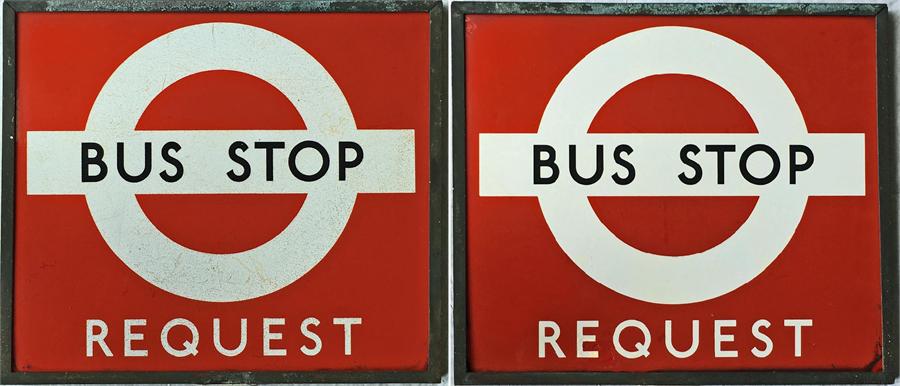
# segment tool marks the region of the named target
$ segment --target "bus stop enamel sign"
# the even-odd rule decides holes
[[[454,86],[460,102],[455,121],[460,147],[455,168],[464,172],[456,187],[457,222],[464,224],[456,236],[457,278],[464,278],[465,287],[457,289],[458,339],[462,339],[457,376],[466,383],[547,382],[612,383],[663,382],[750,383],[891,382],[896,376],[896,228],[894,136],[881,87],[893,87],[883,72],[880,19],[887,11],[876,6],[835,9],[789,6],[783,9],[699,6],[688,12],[664,5],[648,5],[634,16],[616,15],[617,6],[540,4],[532,7],[462,3],[454,10],[455,52],[466,73],[456,76]]]
[[[443,168],[429,161],[442,157],[441,80],[432,78],[441,42],[432,38],[439,29],[440,2],[409,2],[393,13],[382,4],[362,2],[347,8],[285,3],[275,10],[248,3],[225,9],[211,3],[201,13],[189,8],[137,12],[109,3],[70,5],[76,13],[57,12],[23,3],[6,3],[6,28],[8,73],[16,74],[5,104],[14,106],[4,121],[4,157],[4,211],[4,252],[4,299],[4,382],[161,382],[436,381],[440,374],[441,299],[440,247],[443,236]]]

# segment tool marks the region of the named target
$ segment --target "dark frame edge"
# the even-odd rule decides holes
[[[447,52],[445,31],[446,27],[446,13],[441,0],[429,0],[430,39],[430,70],[429,85],[431,90],[430,117],[430,192],[430,203],[431,229],[429,230],[430,242],[429,282],[430,300],[429,355],[426,382],[439,383],[447,373],[448,315],[449,311],[448,298],[449,285],[448,264],[448,190],[448,167],[445,161],[448,156],[447,125]]]
[[[186,0],[131,0],[127,1],[117,0],[3,0],[19,12],[430,12],[432,0],[393,0],[383,1],[361,0],[231,0],[225,2]]]
[[[561,2],[557,3],[516,1],[503,2],[460,1],[453,3],[461,14],[531,14],[554,15],[599,15],[672,16],[687,15],[696,16],[713,15],[717,16],[736,15],[750,15],[759,16],[770,15],[789,16],[793,15],[810,16],[874,16],[887,6],[877,3],[664,3],[615,3]]]
[[[466,199],[467,179],[466,158],[467,154],[466,127],[465,38],[465,4],[461,2],[451,2],[450,31],[452,48],[451,59],[452,63],[453,123],[452,133],[453,149],[452,159],[453,167],[453,262],[454,304],[453,309],[454,339],[453,343],[454,357],[454,377],[457,384],[469,384],[467,336],[467,274],[466,270],[467,248],[467,206]]]
[[[11,3],[3,2],[3,81],[2,138],[2,174],[0,174],[0,199],[2,203],[0,207],[0,241],[0,384],[11,378],[13,366],[12,361],[12,312],[14,223],[15,147],[16,68],[16,11]]]
[[[891,384],[898,376],[898,350],[900,346],[898,342],[898,298],[900,291],[898,284],[898,225],[898,160],[896,114],[896,89],[894,60],[896,53],[893,31],[895,27],[891,21],[887,5],[882,4],[875,18],[876,30],[878,109],[877,116],[878,130],[879,196],[881,208],[880,219],[881,223],[882,291],[883,342],[882,349],[883,376],[882,383]]]
[[[120,1],[116,0],[3,0],[3,66],[2,155],[0,229],[0,322],[0,384],[39,384],[216,383],[440,383],[447,370],[447,281],[447,168],[444,162],[435,163],[433,150],[437,149],[440,160],[446,159],[447,150],[446,127],[446,50],[443,32],[445,14],[441,0],[403,0],[399,1],[357,0],[322,1],[286,0],[273,1],[259,0],[232,0],[228,2],[179,0]],[[77,12],[81,11],[142,12],[382,12],[390,13],[415,12],[429,13],[430,52],[429,56],[430,110],[429,114],[430,154],[429,173],[438,173],[440,178],[429,180],[429,206],[430,226],[440,232],[429,232],[429,343],[426,370],[412,371],[305,371],[295,372],[259,371],[182,371],[160,372],[141,371],[87,372],[13,372],[12,329],[12,311],[15,190],[16,104],[16,14],[20,12]]]
[[[782,3],[773,4],[707,3],[668,4],[664,3],[590,3],[500,2],[461,1],[452,3],[451,12],[453,99],[454,230],[453,235],[454,257],[454,349],[455,365],[454,374],[457,383],[469,385],[500,384],[745,384],[892,384],[898,377],[898,355],[900,348],[898,329],[898,299],[900,288],[898,284],[898,166],[896,122],[896,102],[893,27],[886,4],[804,4]],[[465,18],[469,14],[614,15],[743,15],[863,16],[875,17],[877,38],[878,147],[882,263],[883,339],[882,352],[883,372],[848,371],[740,371],[690,372],[477,372],[468,369],[466,278],[467,240],[466,205],[467,171],[466,167]]]

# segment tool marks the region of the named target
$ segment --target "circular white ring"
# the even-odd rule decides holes
[[[616,92],[639,79],[660,74],[685,74],[700,77],[713,82],[732,94],[746,109],[758,129],[760,138],[768,143],[787,144],[787,139],[807,132],[802,114],[791,92],[779,75],[761,58],[749,49],[726,37],[701,29],[669,26],[644,29],[621,36],[595,49],[574,66],[557,87],[544,112],[539,129],[541,135],[561,139],[585,133],[599,110]],[[711,299],[732,291],[756,277],[781,253],[791,238],[804,212],[807,197],[801,193],[783,189],[761,196],[748,219],[732,236],[715,247],[699,253],[677,257],[652,254],[635,249],[618,238],[598,219],[586,197],[555,193],[539,195],[540,206],[549,227],[561,247],[576,265],[596,281],[623,295],[648,302],[666,304],[686,304]]]
[[[331,186],[326,194],[309,193],[297,215],[283,231],[267,243],[241,253],[213,254],[185,248],[162,234],[147,218],[134,195],[115,191],[91,192],[86,197],[89,208],[101,234],[114,253],[131,269],[147,281],[168,292],[191,299],[214,302],[239,301],[269,294],[297,280],[319,262],[335,243],[347,224],[357,193]],[[181,28],[162,35],[142,47],[125,60],[109,78],[98,95],[87,120],[86,131],[116,131],[126,135],[134,129],[143,112],[155,97],[174,82],[196,73],[217,70],[230,70],[252,75],[271,84],[288,98],[301,115],[309,130],[321,130],[321,134],[337,136],[357,129],[347,101],[334,80],[315,58],[286,38],[264,29],[236,23],[205,23]]]

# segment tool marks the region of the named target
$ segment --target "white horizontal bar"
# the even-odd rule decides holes
[[[248,130],[240,131],[222,130],[93,132],[85,131],[32,131],[27,134],[27,192],[34,195],[61,194],[83,194],[99,190],[135,194],[305,193],[316,190],[343,189],[366,193],[407,193],[415,191],[415,163],[414,130],[357,130],[351,133],[338,135],[324,131],[294,130]],[[317,141],[327,150],[330,164],[326,174],[316,181],[306,182],[298,179],[289,171],[288,160],[291,148],[305,140]],[[108,173],[100,182],[82,182],[82,144],[93,141],[102,145]],[[149,141],[152,145],[152,173],[142,182],[127,182],[116,172],[117,142],[124,142],[125,169],[134,176],[144,168],[144,144]],[[363,149],[363,160],[358,166],[346,169],[346,179],[340,182],[338,174],[338,141],[354,141]],[[182,149],[171,154],[184,165],[184,175],[177,182],[166,182],[158,174],[163,171],[175,173],[175,167],[163,160],[161,153],[163,144],[170,141],[178,142]],[[250,149],[237,153],[251,165],[250,177],[242,182],[231,181],[226,174],[230,171],[240,174],[245,170],[229,157],[229,147],[236,141],[246,142]],[[296,164],[300,171],[308,175],[314,174],[322,166],[322,158],[315,149],[307,148],[298,153]],[[285,142],[285,148],[273,150],[273,181],[266,181],[266,151],[254,148],[254,143],[262,141]],[[347,150],[347,159],[352,160],[357,154],[352,150]],[[91,174],[97,174],[99,166],[90,166]]]
[[[799,191],[807,195],[852,196],[865,194],[865,151],[863,134],[810,134],[793,137],[768,138],[759,134],[595,134],[591,133],[565,139],[541,134],[480,134],[479,139],[479,193],[483,196],[536,196],[544,194],[570,194],[580,196],[757,196],[772,191]],[[739,170],[739,159],[742,152],[753,144],[767,144],[775,150],[780,160],[780,170],[774,181],[765,185],[756,185],[744,179]],[[556,152],[556,164],[559,168],[559,179],[551,184],[534,184],[534,146],[540,144],[553,146]],[[604,144],[604,171],[600,180],[590,185],[578,184],[569,175],[569,144],[577,144],[576,167],[582,177],[591,176],[596,168],[595,145]],[[813,165],[807,170],[797,172],[796,184],[789,183],[789,148],[791,144],[808,146],[814,154]],[[619,185],[611,179],[611,175],[627,176],[626,169],[613,161],[613,151],[620,144],[628,144],[634,151],[621,157],[633,164],[635,171],[634,181],[625,185]],[[682,173],[687,177],[694,177],[694,170],[681,161],[680,150],[687,144],[697,145],[702,151],[688,156],[703,168],[702,180],[694,185],[684,184],[677,176]],[[717,154],[705,151],[705,145],[726,144],[735,145],[737,151],[725,154],[725,183],[720,185],[717,180]],[[773,163],[765,153],[757,152],[748,158],[748,172],[757,177],[765,177],[772,169]],[[805,162],[805,154],[799,154],[797,164]],[[549,168],[543,168],[544,177],[551,173]]]

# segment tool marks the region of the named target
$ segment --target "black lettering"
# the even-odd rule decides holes
[[[559,176],[559,169],[555,162],[556,155],[555,150],[552,146],[546,145],[533,145],[533,182],[535,185],[544,184],[551,184],[557,180]],[[548,177],[541,177],[541,167],[547,167],[551,169],[551,175]],[[542,159],[540,154],[547,154],[547,159]]]
[[[329,167],[330,162],[328,154],[323,146],[317,142],[306,140],[293,147],[289,155],[289,167],[292,174],[299,180],[309,182],[318,180],[325,175]],[[299,152],[306,148],[311,148],[317,151],[322,158],[322,165],[318,171],[311,175],[307,175],[301,172],[296,166],[296,159]]]
[[[688,154],[696,155],[700,152],[700,148],[694,144],[689,144],[682,147],[680,154],[680,158],[683,164],[693,169],[694,173],[694,177],[687,177],[686,173],[683,172],[678,175],[679,180],[686,185],[695,185],[701,181],[703,173],[701,166],[695,161],[688,157]]]
[[[121,177],[126,181],[132,183],[136,183],[144,180],[151,173],[152,165],[152,145],[149,141],[144,143],[144,166],[141,172],[136,175],[131,175],[125,170],[124,151],[124,142],[117,142],[117,170]]]
[[[92,142],[86,142],[81,144],[81,160],[82,182],[98,182],[103,180],[107,174],[107,165],[103,162],[104,150],[100,144]],[[90,175],[90,165],[95,165],[99,167],[99,172],[95,175]],[[94,151],[94,156],[89,155],[90,151]]]
[[[281,149],[285,148],[284,142],[277,142],[263,141],[254,143],[254,148],[259,149],[265,149],[266,159],[266,181],[274,181],[274,159],[274,149]]]
[[[789,159],[790,163],[789,168],[790,168],[789,179],[790,184],[796,184],[796,176],[797,172],[804,171],[810,169],[814,162],[814,155],[810,148],[804,145],[789,145]],[[798,164],[796,154],[799,153],[804,153],[806,158],[805,162],[801,164]]]
[[[726,152],[735,152],[737,146],[733,145],[706,145],[704,149],[708,152],[712,152],[716,153],[717,157],[717,184],[722,185],[725,183],[725,169],[724,165]]]
[[[338,143],[339,149],[339,181],[343,181],[346,180],[346,171],[347,169],[359,166],[363,160],[363,151],[360,145],[355,142],[349,142],[341,141]],[[354,158],[348,161],[346,151],[348,149],[353,149],[355,154]]]
[[[162,147],[162,159],[175,167],[175,174],[169,174],[166,170],[159,173],[160,177],[165,181],[170,183],[178,181],[184,175],[184,168],[182,163],[172,155],[170,154],[170,150],[176,152],[180,150],[181,146],[175,142],[167,142]]]
[[[618,172],[613,175],[612,178],[617,184],[622,185],[630,184],[635,178],[636,171],[632,163],[624,159],[622,155],[625,154],[629,155],[633,152],[633,148],[630,145],[624,144],[616,146],[613,154],[614,160],[617,164],[623,167],[627,170],[628,174],[626,177],[620,177]]]
[[[780,161],[776,152],[769,146],[762,144],[757,144],[749,147],[742,153],[739,163],[740,171],[742,175],[747,181],[757,185],[764,185],[773,181],[776,177],[780,168]],[[771,159],[773,164],[772,169],[769,174],[762,178],[758,178],[752,175],[747,168],[747,163],[751,155],[760,151],[766,153]]]
[[[596,145],[595,156],[595,172],[589,177],[585,178],[579,175],[576,164],[577,158],[576,156],[577,146],[573,144],[568,146],[569,154],[569,171],[574,181],[582,185],[591,185],[597,182],[602,177],[603,169],[603,145]]]
[[[241,174],[236,174],[234,170],[227,172],[227,176],[233,181],[238,182],[244,181],[250,177],[251,172],[251,168],[249,163],[236,152],[239,150],[243,152],[249,148],[245,142],[241,141],[236,141],[230,145],[228,153],[230,159],[242,167],[243,171]]]

